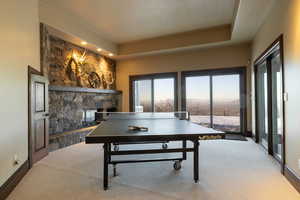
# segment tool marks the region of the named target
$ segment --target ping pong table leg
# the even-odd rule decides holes
[[[194,145],[194,153],[193,151],[194,155],[194,179],[195,183],[197,183],[199,179],[199,140],[197,139],[193,141]]]
[[[109,148],[108,150],[109,146],[108,143],[104,143],[103,147],[104,149],[104,160],[103,164],[104,162],[103,167],[103,186],[104,190],[107,190],[108,188],[108,172],[109,156]]]
[[[188,141],[184,140],[182,142],[182,147],[185,149],[187,146],[187,142]],[[183,160],[186,160],[187,153],[185,150],[183,153]]]
[[[109,162],[111,162],[111,143],[108,143],[108,153],[109,151],[108,158]]]

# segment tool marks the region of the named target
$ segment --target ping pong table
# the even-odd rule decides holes
[[[174,169],[178,171],[181,167],[181,162],[187,158],[187,152],[193,152],[194,166],[194,181],[198,183],[199,175],[199,140],[216,139],[222,139],[225,137],[225,133],[209,128],[204,127],[189,121],[189,116],[187,112],[175,112],[171,113],[104,113],[106,120],[99,124],[99,126],[86,136],[86,144],[94,144],[103,143],[104,154],[103,171],[103,187],[105,191],[108,187],[108,168],[109,164],[112,164],[114,168],[114,176],[116,173],[116,164],[145,162],[170,161],[174,161]],[[170,142],[172,141],[181,141],[183,145],[179,148],[144,149],[132,150],[112,150],[112,144],[130,144],[166,142]],[[112,157],[116,155],[127,155],[150,154],[163,154],[166,153],[180,153],[181,157],[150,159],[141,159],[113,160]],[[129,130],[129,126],[145,127],[148,130]],[[187,147],[187,141],[191,141],[193,143],[193,147]]]

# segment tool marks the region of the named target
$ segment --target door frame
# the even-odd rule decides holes
[[[255,84],[254,82],[255,92],[255,115],[253,116],[255,121],[255,142],[259,144],[259,138],[258,125],[257,121],[259,117],[258,116],[258,100],[256,97],[258,96],[257,83],[257,71],[258,65],[265,61],[267,62],[267,72],[269,75],[271,70],[270,63],[267,58],[273,54],[275,49],[279,46],[279,50],[282,67],[282,94],[283,100],[282,98],[283,112],[283,124],[282,147],[282,157],[281,161],[277,159],[274,155],[273,148],[273,139],[272,134],[273,130],[272,123],[272,98],[268,98],[268,132],[271,134],[268,134],[268,150],[267,148],[268,153],[274,157],[281,165],[281,173],[284,173],[284,170],[286,161],[285,148],[286,146],[285,141],[286,135],[285,112],[285,102],[284,98],[285,92],[285,70],[284,63],[283,34],[281,34],[275,41],[271,43],[268,47],[254,62],[254,78]],[[269,85],[273,83],[270,82],[272,81],[271,76],[267,76],[268,82],[268,97],[272,97],[272,92],[269,88]]]
[[[176,72],[168,72],[166,73],[157,73],[149,74],[137,75],[133,75],[129,76],[129,100],[130,112],[134,112],[134,88],[134,84],[133,86],[134,81],[139,80],[151,80],[151,87],[152,91],[151,98],[152,107],[152,111],[154,111],[154,87],[153,80],[155,79],[174,78],[174,112],[178,111],[178,73]]]
[[[246,67],[230,67],[232,68],[207,69],[203,70],[183,71],[181,73],[181,99],[182,105],[181,103],[182,110],[186,110],[186,80],[185,82],[186,77],[201,76],[209,76],[210,78],[210,94],[212,97],[212,77],[216,75],[230,75],[239,74],[240,76],[240,127],[240,131],[238,134],[240,134],[244,136],[248,136],[247,131],[247,98],[246,100],[247,94],[247,88]],[[210,110],[212,111],[213,104],[212,103],[213,99],[211,97],[210,100]],[[238,133],[233,132],[231,133],[236,134]],[[212,120],[211,118],[211,122],[213,122]],[[212,119],[212,114],[211,117]]]

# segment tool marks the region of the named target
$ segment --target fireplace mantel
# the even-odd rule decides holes
[[[53,91],[68,92],[88,93],[92,93],[107,94],[121,94],[122,92],[118,90],[101,89],[87,88],[77,87],[63,86],[49,85],[49,91]]]

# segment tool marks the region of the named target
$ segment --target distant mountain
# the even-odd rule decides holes
[[[239,104],[240,100],[239,99],[235,99],[233,100],[220,100],[218,101],[214,100],[214,103],[227,104]],[[197,103],[204,104],[209,102],[209,99],[206,100],[202,99],[192,98],[190,98],[186,100],[187,102],[192,103]]]
[[[238,116],[240,113],[240,103],[238,99],[237,100],[219,101],[214,101],[213,104],[213,111],[214,115],[227,116]],[[198,115],[196,114],[203,115],[209,115],[210,113],[210,103],[208,100],[196,99],[187,99],[186,103],[187,107],[187,110],[191,112],[191,114]]]

